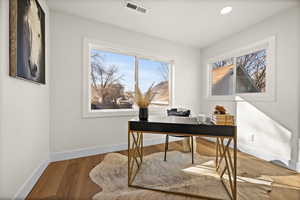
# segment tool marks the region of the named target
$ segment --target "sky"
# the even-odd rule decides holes
[[[119,75],[123,75],[123,79],[119,82],[125,87],[125,91],[134,91],[134,56],[130,56],[102,51],[93,49],[92,54],[98,53],[103,57],[105,62],[106,66],[114,65],[118,66],[119,71],[118,72]],[[143,59],[139,59],[139,86],[142,92],[145,92],[151,85],[153,83],[157,84],[163,81],[163,77],[161,73],[162,69],[162,66],[160,62]]]

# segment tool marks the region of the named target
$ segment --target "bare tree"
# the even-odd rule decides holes
[[[237,67],[242,69],[245,73],[245,75],[249,77],[254,85],[259,91],[263,91],[265,90],[266,82],[266,52],[267,51],[263,50],[262,51],[256,52],[243,56],[237,58]]]
[[[91,71],[92,85],[93,87],[96,91],[99,97],[99,101],[103,103],[116,103],[117,98],[118,98],[122,95],[124,88],[120,83],[123,77],[123,75],[119,75],[118,70],[119,70],[118,66],[114,65],[107,65],[103,56],[98,53],[96,53],[91,56]]]
[[[214,64],[213,62],[213,69],[217,69],[217,68],[226,66],[234,64],[233,63],[233,59],[232,58],[230,59],[224,60],[215,62]]]

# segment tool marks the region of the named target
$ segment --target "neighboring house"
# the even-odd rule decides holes
[[[213,70],[213,78],[212,95],[232,95],[234,91],[233,91],[232,87],[234,83],[233,69],[234,65],[229,65],[227,66],[219,67]],[[237,93],[243,93],[260,92],[260,89],[256,87],[255,83],[254,81],[242,67],[238,67],[237,70],[236,87]]]
[[[228,95],[233,94],[233,71],[234,65],[229,65],[227,66],[219,67],[213,70],[213,78],[212,95]]]

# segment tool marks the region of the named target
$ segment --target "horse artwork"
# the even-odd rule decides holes
[[[43,84],[45,84],[45,14],[42,8],[37,0],[10,0],[10,76],[11,76],[31,81]]]

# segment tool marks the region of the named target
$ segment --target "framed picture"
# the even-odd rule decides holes
[[[42,8],[37,0],[10,0],[10,76],[23,79],[42,84],[45,84],[45,14]]]

